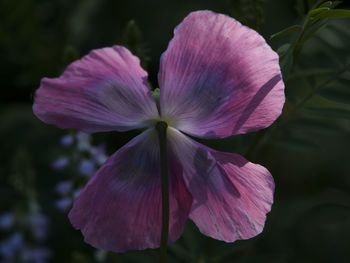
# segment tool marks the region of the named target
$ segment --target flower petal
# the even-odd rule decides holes
[[[183,168],[183,174],[186,185],[193,197],[193,203],[190,214],[190,218],[194,221],[202,233],[211,237],[228,242],[232,242],[238,239],[248,239],[260,233],[263,229],[266,215],[270,210],[273,200],[274,183],[271,174],[263,167],[257,164],[250,163],[241,156],[236,154],[220,152],[216,151],[198,143],[174,129],[169,129],[169,146],[177,157]]]
[[[71,211],[69,217],[73,226],[81,230],[87,243],[99,248],[120,252],[132,249],[159,248],[162,222],[161,213],[162,209],[161,202],[161,182],[159,158],[159,147],[157,135],[154,129],[150,129],[135,138],[109,158],[107,162],[100,168],[77,198]],[[169,159],[170,203],[169,243],[175,241],[181,234],[192,203],[192,198],[184,184],[181,174],[181,167],[170,154]]]
[[[168,48],[162,56],[159,75],[161,115],[165,118],[173,119],[176,128],[192,135],[204,138],[220,138],[253,131],[269,126],[281,113],[285,99],[284,94],[284,86],[281,75],[278,56],[258,33],[241,24],[228,16],[207,11],[198,11],[190,14],[174,31],[174,37],[169,44]]]
[[[119,46],[112,46],[114,47],[94,50],[81,59],[76,61],[69,65],[60,78],[43,78],[40,87],[36,92],[34,101],[33,110],[37,117],[46,123],[53,124],[61,128],[75,128],[87,132],[112,131],[110,130],[124,131],[147,126],[145,122],[149,119],[156,118],[158,114],[156,105],[147,86],[147,73],[142,69],[138,58],[132,55],[130,51],[123,47]]]

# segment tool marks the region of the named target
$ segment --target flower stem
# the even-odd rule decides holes
[[[160,262],[165,263],[167,254],[168,237],[169,223],[169,190],[168,173],[168,169],[166,137],[167,128],[168,124],[162,121],[156,124],[156,129],[158,134],[160,149],[160,157],[161,175],[162,197],[162,226],[161,235],[160,258]]]

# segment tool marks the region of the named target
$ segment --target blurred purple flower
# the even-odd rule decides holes
[[[6,212],[0,215],[0,230],[4,231],[8,230],[12,228],[14,224],[14,215],[10,212]]]
[[[73,199],[76,199],[78,197],[82,190],[82,188],[79,188],[74,191],[73,192]]]
[[[162,221],[161,212],[161,180],[159,142],[155,126],[160,122],[167,122],[167,144],[169,171],[169,200],[170,204],[169,243],[178,239],[183,231],[185,222],[189,218],[194,222],[202,233],[216,239],[231,242],[240,239],[248,239],[260,233],[263,229],[266,217],[273,202],[274,181],[269,171],[260,165],[249,162],[240,155],[216,151],[195,141],[185,134],[206,139],[216,139],[256,131],[272,124],[281,113],[285,99],[284,90],[278,56],[258,33],[227,16],[207,11],[199,11],[189,14],[174,32],[174,37],[161,57],[158,81],[160,87],[159,110],[147,84],[147,73],[141,68],[139,59],[124,47],[118,46],[96,50],[79,60],[72,63],[58,79],[43,78],[35,96],[34,113],[45,122],[63,128],[75,128],[85,132],[122,131],[145,128],[143,132],[111,156],[92,178],[75,201],[69,215],[72,224],[82,231],[86,241],[96,247],[120,252],[132,249],[142,249],[159,247]]]
[[[78,132],[76,135],[77,143],[78,141],[77,148],[81,151],[86,151],[90,150],[91,146],[90,144],[91,136],[90,134],[83,132]]]
[[[72,198],[68,197],[64,197],[62,198],[57,200],[55,203],[56,208],[57,208],[62,212],[67,212],[71,206],[72,204]]]
[[[85,159],[81,161],[79,165],[79,171],[81,175],[88,177],[92,175],[95,171],[95,162],[92,160]]]
[[[63,181],[59,182],[55,187],[55,190],[58,194],[63,196],[69,194],[73,189],[73,182],[71,181]]]
[[[108,158],[106,154],[106,148],[105,144],[100,144],[100,145],[96,147],[92,147],[90,150],[90,152],[93,158],[96,162],[96,163],[100,165],[104,163]]]
[[[61,137],[60,144],[61,142],[61,145],[65,146],[69,146],[73,144],[74,140],[73,136],[69,135],[64,135],[66,136]]]
[[[1,241],[0,244],[0,255],[5,259],[13,259],[18,251],[20,251],[24,246],[24,240],[22,234],[18,232],[16,232],[6,239]]]
[[[61,157],[57,159],[51,164],[51,167],[56,170],[61,170],[65,168],[69,163],[69,159],[66,157]]]

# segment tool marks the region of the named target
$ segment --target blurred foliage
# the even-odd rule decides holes
[[[35,0],[1,0],[0,5],[0,45],[2,90],[0,112],[0,216],[7,211],[11,211],[19,222],[26,220],[26,215],[33,212],[45,214],[50,220],[49,238],[42,243],[53,252],[50,262],[158,262],[158,250],[135,251],[119,254],[97,250],[84,243],[81,234],[72,228],[65,214],[61,212],[54,206],[57,196],[54,190],[56,185],[63,180],[77,178],[77,167],[70,167],[65,172],[52,169],[51,163],[61,156],[74,155],[73,151],[60,145],[61,137],[74,131],[63,131],[40,122],[31,112],[32,94],[39,85],[41,77],[57,77],[68,64],[93,49],[116,44],[125,45],[141,59],[143,67],[149,72],[149,83],[156,89],[159,58],[172,36],[173,29],[192,10],[207,9],[227,14],[260,32],[280,56],[280,62],[286,87],[286,103],[281,117],[269,128],[255,133],[230,137],[223,140],[200,141],[218,150],[240,153],[253,162],[262,164],[270,170],[275,179],[276,189],[274,206],[268,216],[263,233],[255,238],[230,244],[214,240],[201,235],[193,223],[188,222],[180,240],[169,247],[169,262],[233,262],[237,263],[312,262],[350,262],[350,166],[349,159],[350,137],[350,57],[349,4],[345,1],[289,0],[232,0],[220,1],[198,0],[165,1],[57,0],[53,1]],[[95,145],[105,141],[109,155],[121,147],[140,131],[123,133],[94,134],[91,141]],[[14,232],[21,231],[26,227],[18,223],[13,229],[0,233],[0,240],[4,240]],[[24,230],[27,241],[34,239]],[[78,154],[78,160],[87,156]]]
[[[146,55],[147,51],[144,46],[141,32],[139,28],[134,20],[131,20],[127,23],[126,28],[124,33],[123,42],[124,46],[125,46],[135,55],[141,60],[141,66],[145,69],[147,69],[147,63],[149,62],[150,58]]]
[[[230,3],[229,14],[233,17],[241,22],[241,23],[246,25],[258,31],[259,31],[260,27],[264,22],[264,8],[263,8],[266,1],[267,0],[231,0]]]

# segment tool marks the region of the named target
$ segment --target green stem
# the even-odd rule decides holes
[[[302,100],[295,106],[295,109],[297,109],[301,107],[309,100],[318,92],[323,89],[330,83],[336,79],[342,74],[347,71],[350,67],[350,65],[345,65],[345,67],[335,73],[334,73],[332,77],[326,80],[315,88]]]
[[[160,159],[161,173],[162,195],[162,225],[161,236],[160,257],[160,262],[165,263],[167,254],[168,237],[169,225],[169,191],[168,172],[167,149],[166,141],[167,123],[161,121],[156,124],[156,129],[158,134],[160,149]]]

